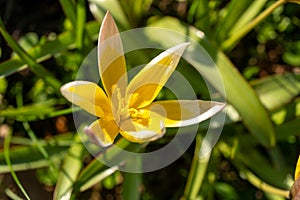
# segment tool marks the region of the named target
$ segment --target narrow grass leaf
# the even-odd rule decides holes
[[[223,40],[223,42],[221,47],[223,50],[227,50],[227,51],[231,49],[236,45],[238,41],[251,31],[257,25],[261,22],[272,13],[275,9],[284,4],[288,1],[285,0],[280,0],[276,1],[269,7],[262,12],[256,17],[252,20],[245,26],[240,29],[235,33],[228,38],[229,39]]]
[[[45,159],[43,155],[41,154],[39,149],[35,146],[18,146],[20,147],[15,147],[10,150],[10,159],[12,167],[14,171],[20,171],[40,168],[49,166],[49,160]],[[49,159],[54,163],[58,163],[63,157],[68,147],[67,145],[61,146],[54,145],[50,145],[49,143],[44,143],[48,145],[44,147],[47,152],[49,156]],[[4,151],[0,151],[0,173],[5,173],[9,172],[10,169],[8,165],[6,164],[5,159]]]
[[[118,170],[119,170],[119,166],[115,166],[108,168],[97,174],[89,180],[83,184],[80,188],[80,192],[82,192],[92,187],[96,184],[100,182]]]
[[[16,183],[19,188],[25,197],[26,199],[30,200],[30,198],[19,180],[13,168],[13,166],[11,162],[10,155],[10,141],[12,136],[12,132],[10,128],[9,127],[5,128],[7,129],[6,136],[4,142],[4,155],[5,161],[9,168],[9,170],[11,174],[13,179]]]
[[[272,110],[286,104],[292,100],[292,99],[300,94],[300,78],[295,75],[291,73],[285,73],[287,74],[282,74],[270,76],[252,81],[251,84],[260,98],[261,101],[268,110]]]
[[[86,19],[86,10],[85,0],[78,0],[76,10],[76,39],[77,47],[78,49],[82,49],[84,40],[84,35]]]
[[[13,200],[24,200],[16,194],[11,190],[8,188],[5,189],[5,194],[10,198]]]
[[[18,55],[21,59],[23,59],[26,64],[28,64],[29,67],[34,74],[35,72],[35,75],[43,79],[57,91],[58,91],[61,84],[58,80],[41,65],[39,64],[19,45],[17,43],[8,33],[5,29],[1,18],[0,21],[0,31],[5,40],[7,41],[9,45]]]
[[[67,19],[69,19],[71,23],[74,26],[72,27],[76,27],[76,15],[75,8],[74,4],[72,0],[59,0],[59,1],[64,12]]]
[[[124,165],[126,165],[126,160],[125,160],[121,157],[120,156],[120,149],[126,149],[130,148],[130,151],[136,151],[145,146],[142,144],[137,144],[131,143],[126,140],[122,138],[114,144],[118,146],[116,147],[112,146],[106,149],[106,151],[102,153],[96,158],[87,165],[81,172],[77,180],[76,186],[75,187],[76,191],[79,191],[82,186],[84,185],[94,177],[98,174],[106,170],[108,167],[98,160],[102,160],[103,159],[107,161],[105,162],[111,162],[118,163],[119,168],[120,167]]]
[[[257,188],[265,192],[278,195],[279,196],[289,199],[289,190],[286,190],[275,187],[271,185],[270,185],[262,180],[249,170],[240,164],[238,164],[238,168],[240,169],[241,173],[241,175],[245,177],[249,182]]]
[[[88,0],[91,12],[97,21],[101,22],[106,12],[109,11],[115,20],[118,24],[118,26],[120,29],[121,30],[125,28],[125,29],[130,27],[130,24],[118,0]]]
[[[228,34],[231,29],[240,18],[241,16],[245,11],[251,4],[254,1],[250,0],[246,0],[242,1],[238,0],[233,0],[229,2],[229,5],[227,5],[225,17],[219,21],[219,24],[217,30],[216,29],[217,34],[217,38],[220,43],[226,39],[227,39],[228,35]]]
[[[290,188],[288,184],[287,186],[286,176],[287,172],[284,173],[282,169],[280,170],[275,169],[272,163],[267,161],[260,152],[253,148],[248,148],[243,150],[243,152],[240,152],[236,154],[236,160],[240,162],[252,171],[265,182],[270,183],[274,186],[286,189]],[[244,143],[239,146],[247,146]]]
[[[10,149],[10,158],[14,171],[20,171],[40,168],[43,167],[48,167],[49,163],[40,152],[38,148],[34,146],[32,141],[28,138],[12,136],[11,141],[12,144],[19,144]],[[39,143],[44,147],[48,154],[50,160],[55,163],[59,163],[67,150],[74,142],[72,139],[74,134],[72,133],[64,133],[66,134],[61,134],[47,140],[39,140]],[[5,161],[4,151],[0,149],[0,173],[5,173],[9,172],[9,167]],[[19,146],[24,145],[26,146]]]
[[[37,62],[41,62],[48,59],[55,54],[64,50],[76,48],[77,44],[74,35],[75,34],[71,31],[66,31],[57,36],[56,40],[46,41],[45,43],[35,47],[31,49],[26,52]],[[26,62],[18,57],[14,57],[10,59],[1,63],[0,64],[0,77],[3,76],[7,76],[20,70],[24,69],[28,67],[27,62]],[[90,39],[91,38],[94,41],[96,41],[98,37],[99,27],[100,25],[96,22],[95,21],[87,23],[86,28],[86,33]]]
[[[229,32],[229,35],[231,35],[238,31],[240,29],[247,25],[251,20],[259,14],[261,10],[264,6],[266,4],[267,0],[261,0],[259,1],[252,1],[251,5],[241,14],[239,18],[236,22],[232,27]]]
[[[81,140],[80,139],[78,135],[76,135],[74,140],[74,144],[69,148],[68,153],[67,153],[63,162],[62,168],[60,172],[54,192],[53,200],[59,200],[63,199],[66,200],[71,199],[74,184],[83,165],[83,157],[86,151],[82,143],[76,143]]]

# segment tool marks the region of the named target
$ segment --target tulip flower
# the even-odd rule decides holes
[[[61,87],[61,92],[66,99],[93,115],[97,116],[97,120],[91,123],[84,131],[94,143],[103,146],[108,146],[112,144],[119,133],[129,141],[140,143],[156,140],[162,137],[166,131],[166,127],[178,127],[190,125],[198,123],[209,118],[224,108],[225,104],[217,102],[197,100],[176,100],[154,101],[165,84],[174,71],[184,51],[190,43],[185,43],[179,44],[161,53],[152,60],[128,83],[126,65],[121,38],[117,26],[108,11],[104,18],[100,29],[98,43],[98,67],[103,89],[95,83],[83,80],[79,80],[67,83]]]

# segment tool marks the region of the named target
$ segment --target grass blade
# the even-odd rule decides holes
[[[77,9],[76,31],[76,39],[77,47],[78,49],[82,49],[84,40],[84,34],[86,19],[86,13],[85,8],[86,10],[85,1],[86,0],[78,0],[77,5]]]
[[[236,22],[233,26],[229,32],[229,36],[233,35],[235,33],[240,29],[244,27],[248,23],[255,17],[259,14],[261,10],[267,1],[268,0],[262,0],[258,1],[253,1],[249,7],[244,12]]]
[[[17,44],[17,43],[8,33],[4,28],[4,26],[1,18],[0,21],[0,31],[5,40],[6,40],[11,48],[17,53],[19,57],[23,59],[26,64],[28,64],[29,67],[34,74],[35,72],[35,75],[45,80],[45,82],[52,86],[55,90],[55,91],[59,91],[59,88],[61,84],[58,80],[41,65],[36,62],[21,46]]]
[[[6,130],[6,136],[4,142],[4,154],[5,160],[8,166],[13,179],[16,183],[26,198],[26,199],[30,200],[30,198],[23,187],[18,178],[13,168],[10,158],[10,143],[12,135],[12,131],[11,130],[7,125]]]
[[[48,41],[41,45],[37,46],[33,48],[27,52],[36,62],[40,62],[45,60],[49,58],[53,55],[63,50],[76,48],[77,44],[74,35],[75,34],[71,31],[66,31],[68,32],[61,33],[56,39],[52,41]],[[0,77],[3,76],[7,76],[25,68],[28,66],[26,62],[18,57],[14,57],[4,62],[0,63]],[[99,26],[100,26],[97,22],[93,22],[87,23],[86,28],[86,34],[94,41],[96,41],[98,37]]]
[[[55,188],[53,200],[60,200],[62,199],[67,200],[71,198],[74,183],[75,183],[79,173],[83,165],[82,159],[86,151],[82,143],[76,143],[80,141],[78,134],[77,136],[76,134],[74,141],[75,143],[70,147],[68,152],[64,160],[61,171],[60,171],[56,186]]]
[[[256,80],[252,82],[251,83],[256,92],[260,98],[260,99],[264,105],[268,110],[272,110],[284,105],[292,100],[292,99],[300,94],[300,81],[295,74],[287,73],[283,74],[270,76]]]
[[[228,34],[231,29],[240,18],[241,16],[244,12],[249,6],[253,1],[251,0],[246,0],[242,1],[238,0],[231,0],[226,10],[226,14],[225,17],[221,20],[220,21],[217,31],[217,36],[218,42],[222,43],[223,40],[228,38]]]
[[[90,188],[96,184],[103,180],[118,170],[119,170],[119,166],[114,166],[112,167],[111,167],[97,174],[85,183],[80,187],[80,192],[82,192]]]
[[[17,144],[21,144],[26,143],[32,146],[17,146],[10,149],[10,158],[11,164],[15,172],[16,171],[20,171],[45,167],[49,166],[49,161],[46,159],[44,157],[36,146],[34,146],[31,140],[24,141],[24,139],[20,140],[19,138],[13,137],[11,141]],[[50,160],[54,163],[59,163],[62,158],[69,147],[71,142],[71,136],[72,138],[73,134],[63,134],[47,141],[40,140],[39,143],[41,143],[48,154]],[[4,151],[2,149],[0,152],[0,173],[7,173],[10,169],[8,165],[6,164],[5,159]]]
[[[110,11],[111,14],[115,20],[118,24],[120,29],[123,28],[128,29],[130,26],[130,24],[118,0],[88,0],[90,9],[93,15],[97,21],[101,22],[106,12],[106,11]]]
[[[59,0],[59,1],[64,12],[66,16],[70,21],[74,28],[75,26],[76,28],[76,17],[75,8],[74,4],[72,0]]]
[[[288,1],[285,0],[277,0],[279,1],[275,1],[272,5],[262,12],[255,18],[245,26],[243,27],[237,32],[227,39],[222,43],[222,49],[227,50],[231,49],[236,43],[248,33],[258,24],[262,21],[268,16],[278,7],[282,5]]]

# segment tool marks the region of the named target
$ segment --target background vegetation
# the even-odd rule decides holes
[[[285,199],[293,182],[293,176],[299,151],[300,119],[300,82],[299,78],[300,68],[300,7],[297,0],[256,0],[223,0],[177,0],[91,0],[29,1],[12,0],[0,2],[0,57],[0,174],[0,199],[94,199],[192,199]],[[227,120],[220,139],[209,156],[199,160],[197,156],[206,126],[200,126],[197,138],[193,144],[183,156],[166,168],[151,173],[139,174],[122,173],[115,168],[108,168],[91,156],[80,141],[73,123],[71,105],[60,95],[59,86],[74,79],[77,71],[84,58],[95,47],[100,25],[106,10],[110,10],[118,25],[120,31],[147,26],[164,27],[187,34],[199,42],[216,62],[224,81],[227,101]],[[201,76],[194,73],[193,68],[183,61],[178,70],[188,78],[200,98],[208,99],[206,87]],[[149,151],[158,145],[167,144],[172,137],[171,131],[161,141],[151,143],[146,147],[138,146],[137,151]],[[168,47],[168,35],[150,37],[149,39],[161,42],[162,47]],[[137,60],[128,55],[129,65],[136,66]],[[144,63],[155,56],[155,52],[142,59]],[[218,87],[206,74],[202,74],[213,86]],[[205,38],[199,36],[198,29],[205,33]],[[160,98],[170,98],[166,91]]]

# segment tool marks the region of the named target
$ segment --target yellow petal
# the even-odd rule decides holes
[[[140,143],[152,141],[156,140],[160,138],[164,135],[166,130],[165,127],[164,122],[162,117],[154,113],[152,113],[148,119],[144,119],[143,119],[141,123],[140,120],[130,118],[125,120],[121,122],[120,129],[120,131],[121,135],[129,141],[134,142]],[[148,120],[147,125],[143,121]]]
[[[127,85],[127,75],[126,66],[122,43],[118,29],[112,17],[108,11],[103,20],[99,34],[98,43],[98,57],[99,71],[102,83],[105,90],[109,98],[111,97],[114,88],[121,88],[121,94],[124,96]]]
[[[112,117],[112,113],[111,109],[110,104],[107,97],[104,92],[99,86],[92,82],[84,81],[74,81],[66,84],[61,87],[61,92],[64,97],[69,101],[78,106],[82,108],[88,112],[96,116],[101,117],[105,117],[107,118]]]
[[[190,100],[167,100],[165,101],[157,101],[151,104],[149,107],[152,111],[157,113],[162,116],[166,116],[165,123],[165,127],[180,127],[199,123],[211,117],[220,111],[224,108],[225,104],[217,102],[208,101],[194,100],[196,101]]]
[[[171,48],[167,50],[160,54],[156,57],[148,64],[133,78],[129,84],[126,92],[127,94],[127,100],[131,108],[141,108],[147,106],[156,98],[158,94],[169,78],[174,71],[185,49],[189,43],[182,43]]]
[[[295,172],[295,174],[294,177],[296,181],[300,176],[300,156],[299,156],[296,167]]]
[[[103,147],[113,144],[114,140],[118,134],[119,132],[118,126],[116,124],[114,120],[99,119],[95,121],[88,127],[85,127],[84,131],[88,136],[92,142],[100,146],[104,146]]]

